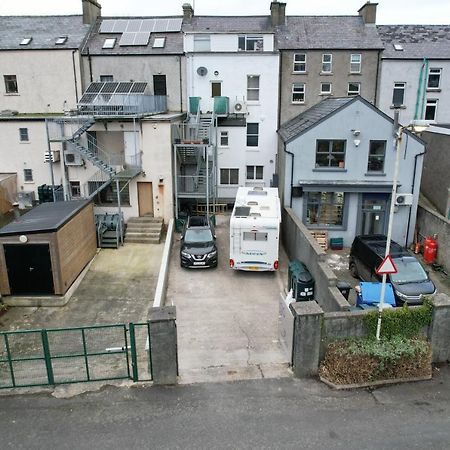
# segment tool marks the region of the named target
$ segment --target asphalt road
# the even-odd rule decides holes
[[[139,386],[128,388],[107,387],[98,392],[88,393],[69,399],[56,399],[47,394],[1,397],[0,424],[1,447],[19,449],[125,449],[272,449],[394,449],[448,449],[450,440],[450,368],[446,367],[436,373],[433,381],[381,388],[372,392],[367,390],[344,392],[333,391],[315,380],[267,379],[221,383],[208,383],[164,388]]]

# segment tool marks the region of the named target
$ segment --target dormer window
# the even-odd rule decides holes
[[[105,40],[102,48],[105,49],[110,49],[114,48],[116,42],[116,38],[106,38]]]
[[[29,38],[24,38],[20,43],[21,46],[29,45],[31,42],[32,41],[32,37],[27,37]]]
[[[67,36],[61,36],[57,38],[55,42],[55,45],[61,45],[65,44],[68,38]]]

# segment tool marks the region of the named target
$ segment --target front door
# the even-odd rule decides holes
[[[386,230],[387,205],[389,196],[386,194],[363,194],[362,205],[362,221],[360,233],[364,235],[371,234],[385,234]]]
[[[49,244],[28,244],[24,245],[12,244],[4,244],[4,250],[11,294],[14,295],[23,295],[54,294],[53,276]]]
[[[152,182],[137,182],[138,190],[138,196],[139,212],[139,216],[149,215],[153,215],[153,197]]]

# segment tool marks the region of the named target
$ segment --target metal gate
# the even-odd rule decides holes
[[[131,379],[135,381],[147,381],[152,380],[149,323],[129,324],[128,327],[124,324],[101,325],[66,328],[0,332],[0,388],[26,387],[96,381]]]

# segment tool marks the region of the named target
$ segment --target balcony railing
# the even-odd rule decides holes
[[[213,195],[213,179],[212,175],[208,176],[185,175],[178,175],[177,178],[177,191],[179,195],[193,195],[206,194],[207,190],[207,181],[209,181],[209,195]]]

